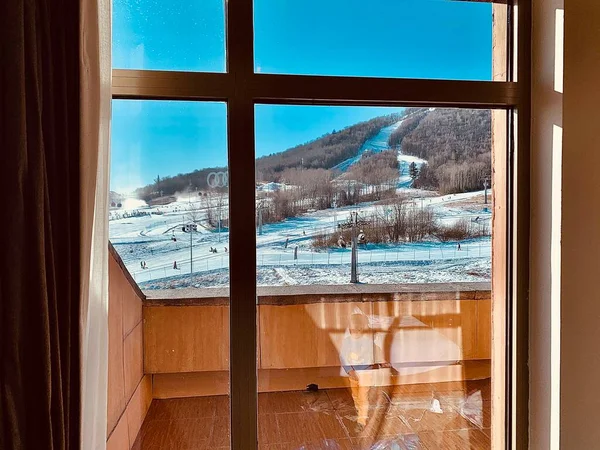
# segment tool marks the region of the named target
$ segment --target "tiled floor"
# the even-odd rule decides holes
[[[464,449],[484,450],[490,448],[490,380],[456,383],[427,384],[370,389],[368,416],[365,426],[358,423],[357,412],[350,389],[330,389],[314,393],[296,392],[267,393],[259,395],[259,449],[264,450],[313,450],[322,449],[345,450],[423,449],[427,450]],[[161,400],[154,400],[134,446],[135,450],[229,449],[229,409],[227,396]]]

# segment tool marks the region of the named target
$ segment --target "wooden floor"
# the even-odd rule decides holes
[[[312,450],[323,449],[346,450],[423,449],[430,450],[453,449],[467,449],[482,450],[490,448],[490,379],[477,381],[399,386],[387,388],[371,388],[368,393],[368,417],[364,425],[359,423],[355,403],[350,389],[327,389],[315,393],[295,392],[264,393],[259,395],[259,449],[264,450]],[[176,449],[229,449],[229,404],[226,396],[160,400],[154,400],[134,446],[135,450]]]

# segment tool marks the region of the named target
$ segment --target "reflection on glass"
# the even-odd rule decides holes
[[[112,19],[113,41],[112,51],[113,67],[121,69],[139,69],[179,71],[222,72],[226,71],[225,45],[225,13],[223,0],[180,0],[174,2],[151,0],[114,0],[112,4],[113,10]]]
[[[497,64],[497,59],[506,59],[506,5],[477,1],[424,0],[377,0],[369,2],[331,0],[323,3],[316,0],[293,1],[254,0],[255,48],[255,72],[312,75],[362,76],[469,80],[492,80],[492,67]]]
[[[257,283],[263,286],[258,302],[259,445],[277,445],[300,449],[373,449],[490,448],[491,380],[491,223],[492,219],[491,164],[492,146],[504,141],[492,138],[492,111],[486,110],[423,108],[378,109],[351,107],[310,107],[261,105],[256,107],[256,183]]]

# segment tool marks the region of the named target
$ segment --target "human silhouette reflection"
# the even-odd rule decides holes
[[[365,382],[361,372],[377,369],[391,368],[390,363],[376,363],[376,355],[382,355],[381,348],[374,343],[373,332],[369,325],[368,317],[360,312],[350,315],[348,329],[341,345],[340,359],[344,370],[349,376],[352,396],[357,413],[357,423],[363,426],[367,425],[369,410],[369,396],[371,387],[376,381],[373,377],[374,373],[370,372],[369,382]]]

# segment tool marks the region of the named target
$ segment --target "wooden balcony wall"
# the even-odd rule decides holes
[[[491,294],[489,288],[460,287],[455,285],[432,285],[433,293],[421,284],[418,289],[405,285],[395,292],[393,286],[361,286],[361,292],[354,292],[352,287],[313,286],[259,289],[258,324],[258,346],[259,391],[297,390],[305,388],[308,383],[316,383],[325,388],[344,387],[349,381],[341,374],[339,353],[350,315],[358,310],[368,315],[394,318],[388,328],[374,330],[371,337],[376,342],[387,342],[394,335],[417,364],[430,362],[421,354],[432,331],[445,339],[437,339],[437,361],[459,361],[421,374],[395,377],[390,384],[451,381],[490,377],[491,341]],[[147,299],[144,303],[144,373],[153,374],[153,394],[155,398],[226,394],[228,386],[229,326],[227,295],[215,289],[215,297],[161,298]],[[415,327],[398,324],[402,318],[415,318],[427,326]],[[382,362],[387,361],[384,354],[376,357]]]
[[[142,301],[144,297],[130,278],[127,271],[120,264],[120,259],[110,246],[109,269],[109,308],[108,315],[109,331],[108,379],[107,430],[107,450],[131,449],[152,401],[152,385],[151,375],[145,375],[143,368],[143,344]]]

